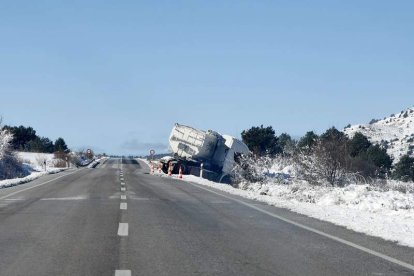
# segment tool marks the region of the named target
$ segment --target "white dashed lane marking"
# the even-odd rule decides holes
[[[22,198],[13,198],[3,199],[6,201],[20,201],[25,199],[21,197]]]
[[[115,272],[115,276],[131,276],[131,270],[116,270]]]
[[[119,223],[118,234],[120,236],[128,236],[128,223]]]
[[[78,200],[84,200],[89,199],[85,196],[80,196],[76,197],[69,197],[53,198],[43,198],[39,200],[46,201],[61,201]]]
[[[119,236],[123,237],[128,236],[128,231],[129,227],[128,223],[119,223],[118,232],[118,236]],[[115,276],[131,276],[131,270],[116,270],[115,272]],[[125,192],[126,190],[125,186],[126,186],[122,169],[121,170],[120,172],[121,192]],[[120,210],[127,210],[127,203],[125,202],[121,202],[120,205]],[[127,199],[126,195],[121,195],[121,200],[125,200]]]

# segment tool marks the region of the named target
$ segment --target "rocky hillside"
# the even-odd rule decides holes
[[[394,162],[398,161],[400,157],[407,153],[414,157],[414,106],[396,114],[394,114],[381,120],[373,120],[368,124],[353,125],[345,128],[344,131],[351,139],[356,132],[360,132],[366,136],[373,143],[379,144],[383,147],[386,148],[388,153],[394,158]]]

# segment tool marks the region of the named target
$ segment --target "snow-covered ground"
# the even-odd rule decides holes
[[[20,178],[9,179],[3,180],[0,181],[0,188],[5,188],[22,184],[32,181],[44,175],[57,173],[66,169],[56,168],[50,168],[46,171],[38,172],[36,171],[32,171],[28,176]]]
[[[44,175],[48,174],[52,174],[60,172],[67,168],[54,168],[54,154],[40,153],[20,152],[16,152],[17,157],[22,162],[25,169],[28,175],[24,177],[11,179],[1,180],[0,183],[0,188],[4,188],[18,185],[23,184],[36,179]],[[46,170],[43,164],[46,159]]]
[[[271,180],[264,183],[251,183],[241,184],[239,188],[234,188],[229,185],[214,182],[191,175],[184,175],[182,180],[192,182],[207,186],[232,194],[266,203],[281,208],[286,208],[295,212],[339,225],[355,231],[397,242],[402,245],[414,247],[414,183],[407,183],[396,181],[390,181],[376,186],[365,184],[358,185],[354,184],[342,188],[318,186],[311,185],[304,181],[292,180],[288,182]],[[286,164],[279,166],[275,164],[269,169],[269,173],[291,173],[292,167]],[[162,173],[155,172],[156,176],[167,177]],[[147,160],[141,159],[145,163],[149,164]]]
[[[17,156],[20,160],[23,163],[29,165],[33,170],[40,171],[44,170],[44,161],[46,161],[46,164],[48,168],[54,167],[54,154],[43,153],[23,152],[16,152]]]

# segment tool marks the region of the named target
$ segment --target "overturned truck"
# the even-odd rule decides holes
[[[204,131],[187,126],[176,124],[172,130],[169,140],[170,149],[173,156],[161,159],[162,169],[166,174],[171,167],[173,173],[178,173],[181,167],[182,174],[190,174],[202,177],[211,180],[223,183],[231,183],[231,174],[237,160],[240,155],[249,153],[248,147],[240,140],[228,135],[222,135],[212,130]]]

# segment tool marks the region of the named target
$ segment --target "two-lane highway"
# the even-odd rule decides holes
[[[83,169],[46,177],[18,187],[0,190],[0,275],[251,275],[414,275],[414,250],[360,234],[323,222],[280,209],[226,194],[212,189],[178,180],[150,175],[146,165],[135,160],[112,159],[95,169]]]

